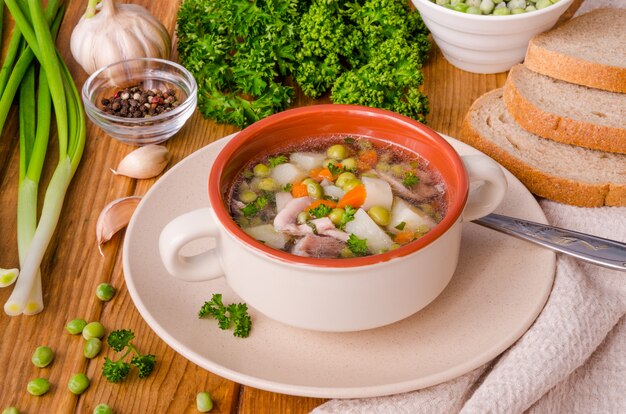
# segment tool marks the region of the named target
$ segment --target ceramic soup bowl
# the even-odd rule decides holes
[[[370,329],[393,323],[414,314],[435,299],[448,284],[456,268],[460,249],[463,223],[490,213],[498,206],[506,191],[506,180],[498,164],[485,156],[460,157],[444,139],[427,127],[411,119],[388,111],[349,105],[319,105],[290,110],[271,116],[250,126],[238,134],[221,150],[209,172],[208,185],[208,206],[177,217],[164,228],[160,237],[160,254],[166,268],[174,277],[191,282],[224,277],[235,293],[250,306],[268,317],[291,326],[313,330],[341,332]],[[446,187],[447,212],[441,221],[423,237],[394,250],[366,257],[327,259],[299,256],[269,247],[246,234],[230,217],[228,196],[233,180],[247,163],[261,154],[270,154],[311,137],[324,135],[355,135],[375,138],[397,145],[422,156],[439,172]],[[216,239],[215,248],[192,257],[181,255],[180,250],[191,241],[208,237]],[[475,182],[481,187],[469,193],[469,182]]]

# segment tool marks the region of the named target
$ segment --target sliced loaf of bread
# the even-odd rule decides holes
[[[584,207],[613,206],[626,206],[626,155],[592,150],[548,140],[528,132],[518,125],[505,107],[502,89],[497,89],[484,95],[475,101],[465,118],[460,139],[489,155],[510,171],[536,195],[564,203]]]
[[[597,9],[577,17],[552,30],[539,35],[529,42],[525,63],[529,69],[551,77],[578,84],[614,92],[626,93],[626,9]]]
[[[565,143],[606,151],[626,154],[626,94],[605,91],[565,82],[531,71],[523,65],[517,65],[511,69],[504,88],[504,98],[507,110],[521,127],[542,137]]]

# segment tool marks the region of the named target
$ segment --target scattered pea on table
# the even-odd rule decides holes
[[[31,395],[36,396],[40,396],[46,394],[50,388],[50,384],[48,380],[44,378],[37,378],[30,381],[27,385],[27,390]]]
[[[106,404],[105,403],[101,403],[94,408],[93,414],[112,414],[113,412],[111,408]]]
[[[102,348],[102,341],[98,338],[90,338],[86,340],[83,348],[83,353],[86,359],[92,359],[96,357],[100,352]]]
[[[90,322],[84,327],[82,331],[83,337],[87,340],[91,338],[100,338],[104,337],[106,331],[103,325],[99,322]]]
[[[41,368],[48,366],[52,362],[54,358],[54,353],[50,347],[46,346],[38,346],[35,350],[32,356],[31,361],[36,367]]]
[[[198,411],[199,412],[203,413],[210,412],[213,408],[213,402],[211,397],[209,393],[207,392],[201,392],[197,394],[196,399],[196,407]]]
[[[65,327],[67,331],[71,334],[76,335],[82,333],[83,330],[87,323],[85,320],[81,319],[74,319],[70,321],[69,321]]]
[[[19,410],[15,407],[8,407],[3,410],[2,414],[19,414]]]
[[[97,286],[96,291],[96,295],[98,299],[104,302],[110,301],[114,296],[116,292],[116,289],[111,285],[107,283],[102,283]]]
[[[71,377],[68,383],[68,389],[74,394],[79,395],[83,393],[90,385],[90,381],[88,377],[83,373],[79,373]]]

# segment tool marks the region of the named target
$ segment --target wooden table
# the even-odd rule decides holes
[[[91,413],[96,404],[106,402],[118,413],[195,413],[195,394],[200,391],[210,391],[215,403],[214,413],[302,413],[320,405],[325,400],[278,394],[240,385],[199,368],[176,353],[151,330],[138,313],[125,287],[122,265],[123,231],[104,246],[104,258],[98,252],[95,235],[96,221],[101,209],[110,201],[120,197],[145,194],[157,179],[138,181],[109,173],[132,148],[110,138],[89,122],[87,142],[83,158],[65,201],[63,215],[42,265],[45,311],[35,316],[9,317],[0,311],[0,409],[14,404],[23,413]],[[487,75],[470,74],[452,67],[435,47],[424,70],[424,90],[430,100],[429,127],[454,137],[458,135],[463,117],[473,101],[483,93],[503,85],[507,74]],[[113,354],[107,347],[97,359],[87,360],[82,355],[83,340],[64,331],[66,321],[78,317],[91,321],[100,320],[108,331],[125,328],[133,330],[138,338],[137,344],[140,349],[157,355],[158,363],[153,374],[143,381],[132,375],[122,384],[110,384],[101,375],[103,356]],[[17,112],[12,111],[0,139],[0,264],[4,268],[18,267],[16,236],[16,207],[19,157]],[[237,130],[233,127],[204,120],[197,111],[180,133],[166,143],[173,156],[171,166],[200,148]],[[71,56],[68,45],[71,31],[84,9],[86,1],[70,0],[57,43],[78,85],[82,86],[87,77]],[[179,0],[156,1],[133,0],[149,9],[173,33]],[[49,368],[35,368],[30,361],[34,349],[40,345],[49,345],[57,354]],[[93,382],[82,396],[74,396],[65,387],[71,375],[84,372]],[[41,397],[30,396],[26,391],[27,381],[40,376],[47,378],[53,385],[49,393]],[[119,290],[112,302],[102,303],[94,295],[96,286],[104,281],[112,284]],[[4,305],[12,288],[0,289],[0,302]],[[316,103],[299,95],[295,104],[301,106]],[[6,12],[4,39],[8,39],[11,24]],[[563,18],[571,16],[583,0],[577,0]],[[47,183],[52,169],[47,165],[42,182]],[[55,152],[56,141],[52,139],[50,154]]]

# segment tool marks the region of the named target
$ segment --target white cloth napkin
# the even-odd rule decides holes
[[[582,413],[626,413],[626,292],[626,273],[594,266],[559,254],[554,286],[546,306],[533,325],[519,340],[497,359],[457,379],[422,390],[386,397],[330,401],[314,410],[314,414],[337,413],[465,413]],[[540,204],[552,225],[626,242],[626,208],[578,208],[542,199]]]
[[[366,399],[332,400],[315,409],[313,414],[409,413],[446,414],[453,413],[472,414],[497,413],[510,414],[526,412],[531,414],[556,413],[581,414],[626,413],[626,273],[601,268],[559,254],[554,286],[545,308],[531,327],[514,345],[493,361],[458,378],[426,389],[391,396]],[[540,202],[550,224],[619,241],[626,242],[626,208],[578,208],[546,200]],[[599,7],[626,7],[626,0],[585,0],[575,15],[582,14]]]

